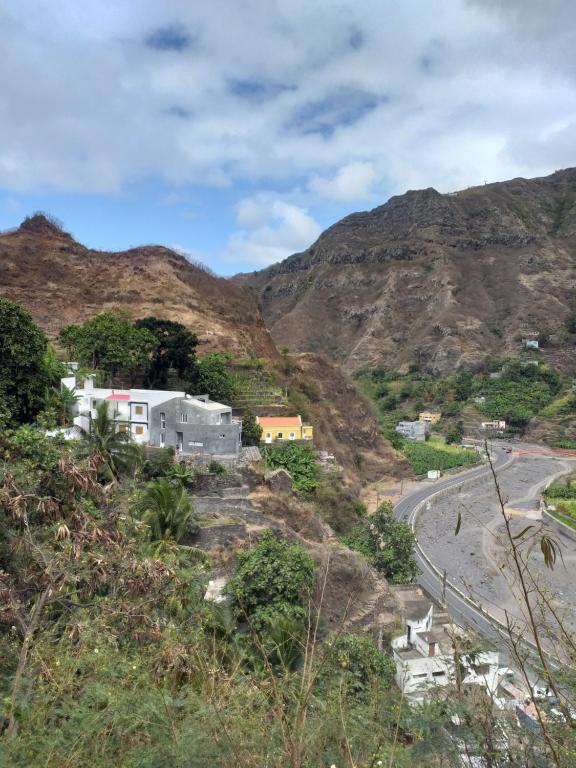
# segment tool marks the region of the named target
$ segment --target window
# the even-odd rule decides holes
[[[160,425],[161,429],[165,429],[166,427],[166,414],[163,412],[161,412],[160,415]]]
[[[446,677],[445,676],[445,671],[433,671],[432,673],[433,677],[438,678]]]
[[[194,441],[189,441],[188,444],[189,446],[194,447],[203,447],[204,444],[202,442]]]
[[[220,433],[220,437],[221,439],[226,437],[226,434],[224,433]]]
[[[293,432],[292,431],[289,435],[290,440],[294,440],[295,438],[295,433]]]
[[[185,412],[181,412],[180,415],[180,422],[183,423],[187,423],[188,421],[188,414]]]
[[[143,435],[144,433],[144,427],[140,425],[137,425],[135,428],[135,434],[138,435]]]
[[[135,415],[143,415],[144,413],[144,406],[142,405],[138,405],[134,406]]]
[[[127,430],[127,425],[125,424],[119,424],[118,427],[118,431],[122,433],[126,432]]]
[[[283,433],[279,432],[277,434],[277,438],[278,440],[282,440],[283,438]]]

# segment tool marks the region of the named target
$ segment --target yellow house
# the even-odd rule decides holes
[[[429,411],[424,411],[419,413],[419,421],[424,422],[428,424],[435,424],[439,422],[441,418],[441,413]]]
[[[270,417],[264,416],[255,418],[262,429],[262,434],[261,441],[268,444],[275,442],[279,442],[299,440],[313,440],[313,426],[303,424],[300,416],[278,416]]]

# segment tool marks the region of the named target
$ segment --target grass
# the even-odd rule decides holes
[[[576,516],[573,517],[562,514],[558,509],[555,511],[548,509],[549,514],[560,522],[561,522],[576,530]],[[574,514],[576,515],[576,509]]]
[[[445,470],[461,466],[467,466],[476,464],[480,462],[481,456],[475,451],[449,446],[437,439],[432,439],[422,443],[410,443],[406,442],[402,450],[409,461],[416,475],[424,474],[433,469]]]

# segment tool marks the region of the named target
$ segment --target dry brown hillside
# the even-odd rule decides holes
[[[35,215],[24,222],[17,230],[0,235],[0,296],[21,303],[31,312],[34,319],[53,339],[64,325],[84,320],[98,313],[118,309],[128,310],[134,318],[152,315],[180,322],[198,334],[201,342],[200,351],[229,351],[235,354],[272,357],[276,355],[275,347],[261,317],[253,297],[247,290],[192,264],[176,252],[161,246],[144,246],[120,252],[94,251],[80,244],[42,215]]]
[[[309,249],[263,271],[235,278],[255,288],[264,317],[277,343],[298,351],[323,351],[350,370],[383,363],[387,367],[399,367],[415,362],[430,372],[446,373],[457,367],[476,367],[487,357],[511,354],[520,349],[522,336],[529,332],[552,334],[551,344],[542,352],[551,362],[569,369],[576,361],[574,341],[563,334],[564,322],[574,306],[576,279],[576,169],[568,169],[540,179],[520,179],[468,189],[454,194],[441,194],[432,189],[408,192],[369,212],[351,214],[325,231]]]

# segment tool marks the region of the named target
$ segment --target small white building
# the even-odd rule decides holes
[[[400,421],[394,430],[407,439],[414,441],[425,441],[426,437],[426,424],[422,421],[419,420],[415,421]]]
[[[491,421],[481,422],[481,428],[484,430],[495,430],[502,431],[506,429],[506,420],[500,420],[496,419]]]
[[[393,639],[391,644],[396,668],[396,682],[407,698],[414,702],[424,700],[435,687],[454,684],[456,679],[454,638],[459,634],[464,638],[464,631],[452,624],[434,627],[434,606],[428,602],[428,607],[420,603],[407,615],[404,634]],[[508,679],[511,670],[499,667],[499,655],[497,651],[485,651],[472,655],[460,655],[459,660],[463,684],[476,684],[481,686],[493,697],[498,696],[498,689],[503,680]]]

